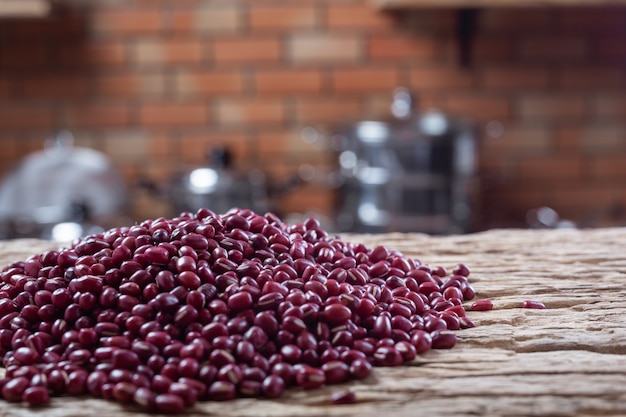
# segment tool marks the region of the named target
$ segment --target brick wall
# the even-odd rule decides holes
[[[459,66],[455,40],[455,14],[451,11],[421,11],[387,14],[374,11],[365,0],[317,0],[295,1],[263,0],[219,1],[93,0],[88,8],[72,11],[44,20],[0,20],[0,172],[5,173],[19,158],[41,147],[42,138],[58,128],[72,129],[79,144],[107,152],[131,185],[143,177],[160,183],[184,167],[202,163],[206,149],[219,142],[231,146],[238,168],[261,168],[275,184],[295,173],[301,164],[310,164],[322,171],[333,168],[333,155],[299,141],[299,130],[308,124],[328,132],[337,124],[367,118],[387,118],[391,90],[398,85],[409,86],[424,107],[436,106],[450,113],[473,117],[480,125],[482,195],[479,228],[523,224],[526,210],[545,204],[583,225],[626,225],[626,8],[485,10],[480,16],[469,69]],[[333,194],[320,185],[310,184],[276,200],[274,210],[282,213],[312,210],[332,214]],[[131,215],[137,219],[167,214],[168,205],[136,188]],[[504,134],[491,136],[486,131],[497,131],[500,122]]]

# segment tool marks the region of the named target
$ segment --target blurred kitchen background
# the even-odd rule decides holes
[[[479,9],[467,9],[474,1],[382,0],[90,0],[0,0],[0,239],[33,235],[50,237],[53,225],[75,220],[87,231],[94,225],[108,228],[148,218],[170,217],[185,209],[204,204],[220,212],[234,205],[275,212],[288,220],[315,214],[330,231],[413,231],[437,234],[470,232],[497,227],[553,227],[563,224],[587,227],[626,226],[626,1],[519,0],[520,7],[499,7],[515,1],[482,0]]]

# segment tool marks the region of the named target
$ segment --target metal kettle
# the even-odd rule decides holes
[[[74,138],[70,132],[62,131],[45,141],[43,150],[29,155],[5,178],[0,186],[0,238],[11,238],[33,237],[60,240],[69,240],[91,232],[95,229],[106,227],[125,211],[127,201],[126,186],[104,154],[92,149],[73,146]],[[65,232],[64,237],[57,234]]]

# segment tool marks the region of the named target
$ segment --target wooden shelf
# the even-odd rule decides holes
[[[43,17],[49,14],[51,9],[50,1],[45,0],[0,0],[0,18],[12,18],[35,17]]]
[[[555,7],[560,6],[564,7],[587,6],[626,5],[626,0],[372,0],[372,4],[379,9],[386,10],[416,8],[477,8],[518,7],[537,7],[546,6]]]

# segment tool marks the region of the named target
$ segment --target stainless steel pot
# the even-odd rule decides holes
[[[122,215],[126,207],[127,197],[125,185],[106,156],[96,150],[73,146],[73,137],[70,132],[64,131],[47,140],[42,151],[29,155],[5,178],[0,186],[0,238],[36,237],[46,239],[67,240],[86,234],[113,223],[116,218]]]
[[[148,186],[158,195],[171,203],[173,214],[178,214],[185,211],[194,212],[201,208],[207,208],[217,213],[224,213],[232,208],[245,208],[264,213],[268,208],[268,192],[264,172],[255,169],[244,172],[239,172],[233,168],[230,151],[224,146],[215,146],[209,153],[207,164],[189,169],[174,177],[164,188],[147,182]]]
[[[409,91],[403,88],[394,91],[391,109],[394,118],[387,121],[365,120],[339,127],[329,141],[330,148],[336,150],[341,181],[337,194],[337,227],[340,231],[373,233],[382,232],[422,232],[434,234],[460,233],[469,231],[472,224],[472,201],[475,187],[476,163],[476,137],[472,123],[467,120],[453,117],[434,109],[414,113]]]

